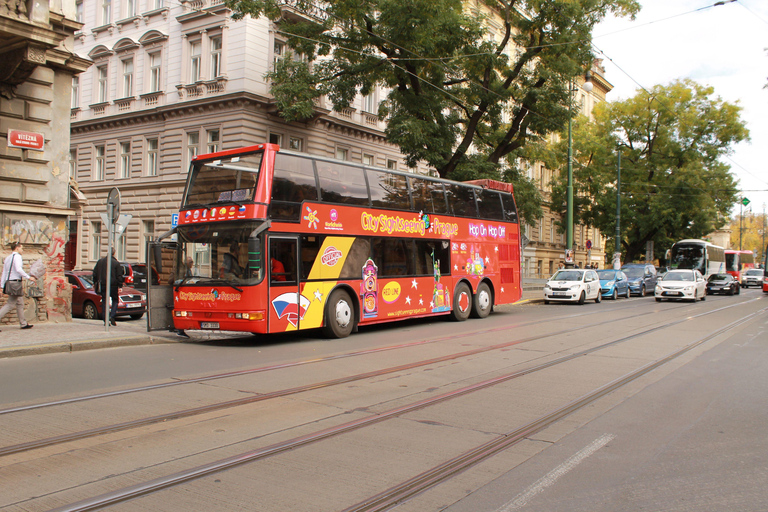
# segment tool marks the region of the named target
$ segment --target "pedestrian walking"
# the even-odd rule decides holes
[[[122,286],[124,279],[124,272],[122,267],[116,257],[116,251],[113,247],[111,258],[105,257],[99,259],[93,270],[93,277],[97,292],[101,294],[103,299],[102,304],[103,314],[106,314],[109,307],[109,320],[112,326],[116,326],[116,315],[118,307],[119,297],[119,287]],[[110,303],[106,296],[107,268],[108,263],[111,267],[110,272],[110,290],[111,307],[108,306]]]
[[[34,326],[27,323],[24,314],[24,302],[22,280],[25,278],[36,282],[36,278],[26,273],[23,269],[23,245],[19,242],[13,242],[11,245],[12,253],[4,261],[2,273],[0,276],[0,285],[3,291],[8,297],[6,304],[0,310],[0,320],[15,307],[17,311],[19,322],[22,329],[29,329]]]

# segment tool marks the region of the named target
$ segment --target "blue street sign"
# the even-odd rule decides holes
[[[171,228],[174,228],[178,226],[179,216],[179,214],[177,213],[171,215]]]

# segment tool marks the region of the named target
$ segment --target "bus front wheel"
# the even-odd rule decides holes
[[[491,313],[492,307],[492,295],[489,287],[484,281],[478,285],[472,304],[471,316],[475,318],[486,318]]]
[[[468,319],[471,313],[472,301],[472,297],[470,287],[465,283],[463,282],[458,285],[454,291],[453,304],[451,315],[452,319],[456,321],[464,321]]]
[[[323,328],[324,334],[330,338],[343,338],[349,336],[353,329],[354,325],[354,308],[348,293],[343,290],[335,290],[330,296],[326,304],[325,319],[325,324]]]

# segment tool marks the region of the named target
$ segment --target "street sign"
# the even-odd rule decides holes
[[[44,151],[44,136],[42,133],[22,131],[21,130],[9,129],[7,135],[7,143],[8,147],[23,149],[29,149],[39,151]]]
[[[120,203],[120,194],[119,190],[114,186],[110,191],[108,196],[107,205],[113,205],[112,212],[112,223],[116,222],[119,217]]]
[[[748,198],[744,197],[743,198],[741,202],[744,206],[747,206],[750,202],[750,200]]]
[[[179,216],[178,212],[173,214],[171,214],[171,228],[174,228],[178,226]]]
[[[521,234],[521,252],[525,250],[526,246],[529,244],[529,240],[527,236],[525,234]]]
[[[132,218],[132,215],[128,214],[120,214],[115,226],[116,232],[119,238],[124,232],[127,226]]]

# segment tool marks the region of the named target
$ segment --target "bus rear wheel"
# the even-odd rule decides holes
[[[489,287],[485,282],[481,282],[478,286],[472,302],[471,316],[475,318],[486,318],[491,312],[493,304],[492,303],[492,295]]]
[[[451,314],[451,318],[456,321],[464,321],[468,319],[471,313],[472,299],[470,288],[466,283],[463,282],[458,285],[454,291],[453,306]]]
[[[354,308],[348,293],[343,290],[337,289],[330,296],[326,304],[325,319],[323,330],[324,334],[330,338],[343,338],[350,335],[354,326]]]

